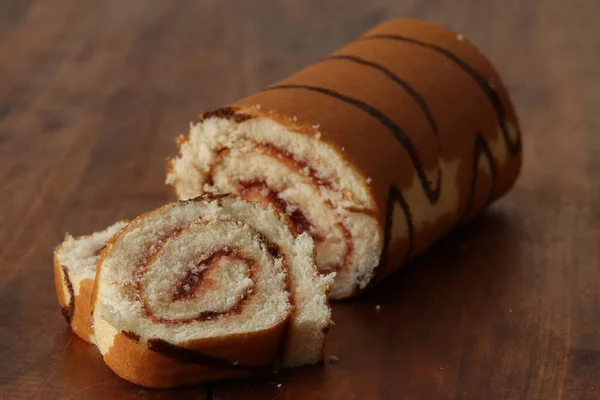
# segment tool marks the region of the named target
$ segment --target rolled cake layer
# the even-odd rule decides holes
[[[54,277],[58,301],[64,316],[75,334],[88,343],[94,343],[94,337],[91,324],[92,304],[92,295],[97,263],[101,253],[109,239],[127,224],[127,221],[121,221],[114,224],[105,230],[88,235],[75,238],[67,234],[63,243],[54,250]]]
[[[322,361],[326,334],[331,322],[327,293],[334,277],[319,275],[315,264],[313,240],[306,234],[295,237],[281,216],[272,209],[232,196],[206,196],[201,198],[169,204],[137,218],[109,242],[98,265],[93,318],[97,344],[108,366],[123,378],[142,386],[161,388],[196,384],[207,381],[256,374],[275,365],[289,367]]]
[[[495,70],[478,49],[459,34],[427,22],[416,20],[394,20],[376,27],[338,51],[281,82],[221,109],[203,114],[200,121],[192,125],[188,137],[178,139],[180,155],[169,162],[167,179],[182,200],[204,193],[235,192],[250,200],[271,204],[285,214],[296,233],[308,232],[316,242],[318,267],[322,272],[337,271],[335,283],[329,297],[344,298],[360,293],[367,285],[387,276],[457,225],[469,219],[507,191],[517,178],[521,163],[521,140],[517,120],[507,92]]]

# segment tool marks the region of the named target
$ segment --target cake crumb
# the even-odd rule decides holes
[[[378,303],[375,307],[376,311],[379,312],[381,308],[381,307]]]
[[[276,387],[281,388],[282,386],[282,384],[280,383],[276,385],[278,386]]]
[[[366,182],[368,183],[366,184],[370,184],[372,181],[372,180],[369,176],[369,178],[367,178]]]
[[[321,124],[316,124],[311,126],[313,127],[311,128],[315,129],[319,129],[320,125]]]
[[[315,137],[318,139],[322,138],[321,137],[321,132],[316,132]]]
[[[337,356],[333,355],[332,355],[328,357],[328,359],[330,363],[339,362],[339,358]]]
[[[259,110],[261,109],[261,108],[260,104],[255,104],[255,106],[254,107]]]
[[[464,35],[460,34],[457,34],[456,39],[459,41],[463,41],[464,39]]]
[[[297,121],[297,116],[294,115],[291,119],[294,123],[295,122]]]
[[[334,326],[335,325],[335,321],[331,320],[330,322],[330,326]]]
[[[344,152],[345,151],[345,147],[343,146],[342,145],[341,151]]]
[[[261,187],[259,191],[262,196],[265,197],[269,195],[269,190],[266,186],[262,186],[264,187]]]

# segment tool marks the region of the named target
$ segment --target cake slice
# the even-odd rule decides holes
[[[75,238],[67,234],[63,243],[54,250],[54,273],[56,290],[59,304],[66,319],[75,334],[88,343],[94,343],[94,334],[91,326],[92,296],[97,263],[98,259],[108,240],[128,223],[127,221],[119,221],[106,229],[92,234]]]
[[[97,344],[107,365],[121,377],[142,386],[158,388],[191,385],[214,380],[258,374],[274,367],[290,367],[322,361],[326,334],[332,319],[326,296],[334,276],[320,276],[315,265],[313,241],[307,234],[296,237],[290,230],[284,218],[273,209],[232,196],[205,197],[169,204],[138,217],[110,241],[99,262],[96,281],[93,320]]]

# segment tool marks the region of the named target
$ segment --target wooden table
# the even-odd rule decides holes
[[[0,399],[51,398],[102,399],[113,398],[248,399],[600,399],[600,111],[600,4],[596,1],[387,1],[383,0],[239,1],[165,1],[161,0],[63,1],[0,0]],[[71,336],[55,302],[51,264],[52,250],[67,231],[79,235],[158,206],[175,197],[164,184],[164,157],[175,153],[174,136],[183,133],[199,112],[227,103],[264,86],[327,54],[381,20],[399,16],[418,16],[450,26],[478,44],[494,62],[511,91],[522,122],[525,152],[524,172],[514,190],[475,221],[445,239],[375,291],[357,299],[333,304],[335,321],[328,349],[340,362],[294,370],[260,380],[249,380],[174,391],[148,391],[118,379],[104,364],[94,348]]]

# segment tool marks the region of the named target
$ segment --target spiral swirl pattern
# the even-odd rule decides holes
[[[290,231],[286,222],[272,209],[231,196],[206,197],[170,204],[137,218],[109,243],[98,266],[94,310],[94,321],[98,346],[107,364],[118,374],[132,382],[151,387],[167,387],[197,383],[206,380],[253,374],[277,364],[290,366],[322,360],[325,332],[330,322],[330,312],[325,298],[331,279],[319,276],[315,267],[313,242],[307,234],[296,238]],[[165,375],[153,366],[167,364],[169,373]],[[306,296],[307,290],[312,290],[311,301]]]

